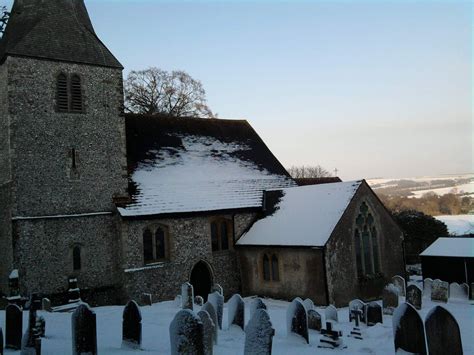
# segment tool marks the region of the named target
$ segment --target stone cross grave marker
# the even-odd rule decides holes
[[[423,355],[427,354],[425,342],[425,336],[423,322],[420,316],[414,307],[407,303],[402,303],[395,311],[392,320],[394,337],[395,353],[400,349],[406,352]]]
[[[257,309],[264,309],[266,310],[267,308],[265,304],[261,298],[254,298],[250,304],[250,319],[252,318],[254,314]]]
[[[314,304],[312,300],[308,298],[306,298],[303,302],[304,305],[307,311],[314,309]]]
[[[72,354],[76,355],[86,354],[97,355],[97,343],[96,320],[96,314],[91,310],[87,304],[80,304],[73,313],[71,318],[72,324]]]
[[[376,302],[371,302],[367,305],[366,310],[367,326],[372,326],[376,324],[377,323],[383,323],[383,316],[382,307]]]
[[[311,329],[318,331],[321,331],[322,325],[322,321],[321,316],[315,309],[311,309],[307,311],[308,319],[308,328]]]
[[[384,289],[382,295],[383,310],[383,314],[392,315],[394,311],[398,306],[399,297],[398,293],[399,291],[398,287],[397,287],[392,284],[388,284]]]
[[[447,303],[449,298],[449,284],[446,282],[437,279],[432,282],[431,296],[431,300],[433,301],[437,301]]]
[[[207,302],[202,306],[201,311],[206,311],[209,315],[214,325],[214,334],[213,341],[214,339],[214,344],[217,344],[218,338],[218,319],[216,311],[214,307],[211,303]]]
[[[355,321],[355,325],[348,336],[352,337],[359,340],[363,340],[362,331],[361,333],[360,324],[360,317],[361,317],[363,313],[363,309],[357,308],[348,311],[353,314],[352,315],[351,319]]]
[[[326,321],[326,329],[321,329],[321,333],[320,342],[318,346],[320,348],[329,348],[331,349],[340,348],[342,349],[346,347],[343,342],[342,335],[342,331],[334,329],[334,324],[332,320]]]
[[[69,278],[68,281],[68,285],[69,303],[75,303],[80,301],[81,300],[80,295],[80,290],[78,286],[78,282],[77,278]]]
[[[399,289],[399,295],[402,296],[406,296],[406,286],[405,279],[402,277],[398,275],[396,275],[392,277],[392,284]]]
[[[188,309],[193,310],[194,293],[193,286],[188,282],[182,284],[181,289],[181,291],[182,309]]]
[[[449,296],[450,298],[461,299],[468,299],[468,293],[464,287],[455,282],[454,282],[449,285]]]
[[[272,340],[276,330],[273,329],[271,321],[266,309],[258,308],[253,314],[245,329],[245,338],[244,355],[270,355],[272,352]]]
[[[200,318],[189,309],[181,309],[175,316],[170,325],[169,332],[170,336],[171,352],[172,355],[186,355],[184,354],[204,355],[203,328],[203,324]]]
[[[423,281],[423,297],[427,297],[430,298],[431,296],[432,282],[434,281],[430,278],[425,278]]]
[[[140,309],[138,305],[135,301],[131,300],[126,305],[124,308],[122,318],[122,348],[140,349],[141,345],[142,337],[142,318]]]
[[[222,329],[223,310],[224,302],[224,298],[221,294],[216,291],[208,295],[208,302],[211,303],[216,311],[219,329]]]
[[[308,324],[307,313],[305,308],[303,304],[299,298],[295,298],[292,302],[288,307],[286,316],[287,322],[287,326],[288,336],[292,333],[299,335],[305,339],[307,343],[309,343]]]
[[[38,316],[36,319],[36,327],[37,335],[42,338],[45,337],[46,324],[45,320],[43,316]]]
[[[234,294],[228,302],[228,327],[230,328],[231,325],[235,325],[239,327],[244,331],[245,319],[245,304],[242,298],[239,294]]]
[[[6,323],[5,332],[5,348],[10,349],[20,350],[22,341],[23,318],[22,311],[16,304],[10,304],[6,307],[5,314],[5,325]]]
[[[337,308],[332,305],[330,305],[326,307],[325,312],[325,317],[326,321],[331,320],[337,322],[338,322],[338,315]]]
[[[452,315],[452,314],[442,307],[436,305],[428,314],[425,320],[426,335],[429,353],[431,355],[462,355],[463,351],[459,326],[456,320]]]
[[[407,287],[407,289],[406,302],[411,304],[412,305],[419,311],[422,307],[422,297],[423,293],[421,289],[421,288],[414,284],[412,284]]]
[[[194,302],[195,304],[199,306],[202,306],[204,304],[204,300],[203,297],[202,297],[198,295],[196,297],[195,295]]]
[[[203,337],[204,355],[213,355],[214,335],[216,326],[213,322],[208,312],[202,310],[197,313],[203,324]]]
[[[360,321],[366,323],[365,316],[365,312],[366,306],[365,308],[365,303],[359,299],[355,299],[349,302],[349,322],[352,322],[353,318],[352,317],[355,313],[350,312],[353,310],[361,310],[362,312],[359,316]]]

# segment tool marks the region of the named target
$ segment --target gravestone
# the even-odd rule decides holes
[[[208,302],[212,304],[213,305],[216,312],[218,324],[219,329],[222,329],[223,308],[224,304],[224,298],[221,294],[216,291],[208,295]]]
[[[193,286],[188,282],[182,284],[181,289],[181,291],[182,309],[188,309],[193,310],[194,293]]]
[[[41,310],[42,308],[42,298],[39,293],[32,293],[29,301],[30,309],[32,309],[35,311]]]
[[[398,287],[397,287],[392,284],[388,284],[384,289],[382,295],[383,310],[383,314],[392,315],[394,311],[398,306],[399,297],[398,293],[399,291]]]
[[[30,297],[30,304],[28,318],[28,324],[27,329],[23,336],[22,340],[21,349],[21,355],[36,355],[36,346],[37,344],[36,339],[40,338],[39,331],[37,327],[37,312],[34,305],[32,301],[33,297]]]
[[[361,310],[362,312],[360,315],[360,321],[364,322],[365,324],[365,312],[366,306],[365,308],[365,303],[359,299],[355,299],[349,302],[349,322],[352,322],[352,315],[351,310]]]
[[[461,286],[463,288],[464,292],[465,293],[467,298],[471,297],[470,296],[470,292],[469,292],[470,290],[469,285],[466,283],[462,283]]]
[[[126,305],[123,310],[122,323],[122,348],[140,349],[141,345],[142,337],[142,318],[140,309],[138,305],[135,301],[131,300]]]
[[[425,338],[423,322],[420,316],[414,307],[407,303],[402,303],[395,311],[392,320],[394,337],[395,353],[400,349],[406,352],[424,355],[427,354],[425,342]]]
[[[368,326],[372,326],[376,324],[377,323],[383,323],[383,316],[382,307],[376,302],[371,302],[367,305],[366,310],[366,314],[367,324]]]
[[[202,297],[198,295],[199,296],[195,296],[194,301],[195,304],[199,306],[202,306],[204,303],[204,301],[203,297]]]
[[[423,281],[423,297],[427,297],[430,298],[431,296],[432,282],[434,281],[430,278],[425,278]]]
[[[242,298],[239,294],[234,294],[228,302],[228,326],[235,325],[239,327],[244,330],[245,319],[244,314],[245,316],[245,304]]]
[[[45,320],[43,316],[38,316],[36,319],[36,337],[41,337],[41,338],[45,337],[46,324]]]
[[[470,292],[470,297],[468,297],[472,300],[474,300],[474,283],[471,283]]]
[[[203,324],[203,337],[204,355],[213,355],[214,335],[216,326],[213,322],[208,312],[202,310],[197,313]]]
[[[21,350],[22,339],[23,319],[22,310],[15,304],[11,304],[6,307],[5,314],[6,323],[5,332],[5,348],[10,349]]]
[[[223,289],[221,285],[219,284],[214,284],[211,289],[211,293],[216,292],[217,292],[221,295],[223,296]]]
[[[141,296],[141,304],[144,306],[152,306],[153,302],[152,301],[152,294],[148,293],[142,293]]]
[[[455,282],[454,282],[449,285],[449,296],[450,298],[459,299],[468,299],[468,293],[464,287]]]
[[[245,329],[245,338],[244,355],[270,355],[272,352],[272,340],[276,330],[273,329],[271,321],[266,309],[257,308],[247,325]]]
[[[52,312],[51,301],[47,298],[43,298],[42,301],[42,310],[49,312]]]
[[[359,340],[363,340],[362,332],[360,328],[360,318],[362,315],[364,311],[363,310],[364,307],[361,308],[355,308],[349,311],[352,315],[351,319],[352,318],[355,322],[355,325],[348,336],[352,337]]]
[[[304,300],[303,303],[307,311],[314,309],[314,304],[312,300],[308,298]]]
[[[399,295],[402,296],[406,296],[406,286],[405,279],[402,277],[398,275],[394,276],[393,276],[391,280],[393,285],[399,289]]]
[[[329,348],[331,349],[340,348],[342,349],[346,347],[343,342],[342,336],[342,332],[339,330],[335,330],[333,321],[326,321],[326,329],[321,329],[321,333],[320,342],[318,346],[320,348]]]
[[[265,304],[261,298],[256,298],[252,300],[250,304],[250,319],[252,318],[256,310],[261,309],[262,309],[266,310],[267,308]]]
[[[204,355],[203,328],[203,324],[200,318],[189,309],[181,309],[175,316],[170,325],[169,332],[170,336],[171,352],[172,355],[183,355],[187,354]]]
[[[419,311],[422,307],[422,292],[421,288],[416,285],[412,284],[407,287],[407,289],[406,302],[411,304],[412,305]]]
[[[3,337],[3,331],[1,326],[0,329],[0,355],[3,355],[4,350]]]
[[[174,303],[175,307],[181,308],[182,304],[182,300],[181,295],[177,295],[174,300]]]
[[[437,279],[432,282],[431,296],[431,300],[433,301],[437,301],[447,303],[449,298],[449,284],[446,282]]]
[[[97,355],[97,343],[96,320],[96,314],[91,310],[87,304],[81,304],[76,308],[71,317],[72,331],[72,354],[76,355],[86,354]]]
[[[308,321],[308,328],[313,330],[320,331],[321,331],[322,325],[322,321],[321,316],[316,310],[312,309],[311,309],[307,311]]]
[[[459,326],[456,320],[449,311],[439,306],[435,306],[428,314],[425,320],[426,338],[428,346],[429,355],[443,355],[447,354],[452,355],[462,355],[463,351]]]
[[[325,319],[326,321],[331,320],[337,322],[338,322],[338,313],[336,307],[332,306],[334,305],[330,305],[326,307],[325,312]]]
[[[286,316],[287,322],[287,331],[289,336],[292,333],[299,335],[305,339],[307,343],[309,343],[308,326],[307,312],[303,304],[300,299],[296,298],[292,302],[288,307]]]
[[[20,294],[19,281],[19,273],[17,269],[15,269],[10,272],[8,283],[9,283],[9,291],[10,291],[8,299],[10,301],[16,302],[15,301],[20,299],[21,298]]]
[[[75,303],[80,301],[81,300],[80,295],[80,290],[78,286],[78,282],[77,278],[69,278],[68,281],[68,285],[69,303]]]
[[[216,311],[214,307],[211,303],[207,302],[206,302],[201,309],[201,311],[205,311],[209,314],[212,321],[214,325],[214,335],[213,340],[214,338],[214,344],[217,344],[218,338],[218,319]]]

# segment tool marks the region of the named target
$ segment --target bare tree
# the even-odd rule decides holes
[[[183,71],[175,71],[169,72],[155,67],[151,67],[147,69],[138,71],[131,71],[124,83],[125,97],[125,109],[129,112],[147,114],[160,113],[167,114],[178,117],[216,117],[207,105],[206,98],[206,94],[201,82],[192,78],[190,75]]]
[[[293,178],[314,178],[329,177],[331,176],[330,172],[321,166],[319,165],[311,166],[307,166],[304,165],[300,166],[292,166],[292,167],[288,169],[288,171]]]
[[[0,38],[2,37],[4,32],[5,32],[6,25],[9,18],[10,13],[7,11],[7,7],[5,6],[0,6]]]

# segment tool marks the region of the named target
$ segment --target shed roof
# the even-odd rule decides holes
[[[432,256],[453,257],[457,257],[474,258],[474,238],[462,238],[448,237],[446,238],[439,238],[419,255],[422,256]]]
[[[343,214],[357,191],[361,185],[362,181],[354,181],[317,185],[312,185],[283,189],[279,193],[273,207],[269,209],[268,215],[258,221],[238,240],[237,245],[246,246],[252,245],[293,246],[304,246],[321,247],[325,245]],[[273,201],[275,193],[269,192],[268,197]]]

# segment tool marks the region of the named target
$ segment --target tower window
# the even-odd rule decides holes
[[[82,112],[82,93],[81,80],[79,76],[77,75],[72,75],[70,84],[71,102],[70,110],[73,112]]]
[[[82,85],[80,75],[74,74],[68,77],[66,74],[62,73],[58,75],[56,85],[56,106],[58,112],[68,112],[79,113],[83,112],[83,104]]]
[[[262,267],[263,275],[263,280],[266,281],[271,281],[276,282],[280,281],[279,268],[279,262],[278,258],[274,253],[270,258],[268,254],[264,254],[262,259],[263,269]]]
[[[61,73],[58,77],[57,80],[57,89],[56,87],[57,93],[56,91],[57,99],[57,110],[61,112],[67,112],[69,108],[68,99],[68,88],[67,77],[66,75]]]

